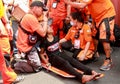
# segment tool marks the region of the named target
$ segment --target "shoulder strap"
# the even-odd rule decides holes
[[[19,23],[19,27],[23,30],[22,31],[27,34],[31,34],[29,31],[25,30],[26,29],[22,27],[21,24],[20,24],[24,16],[20,19]]]
[[[22,30],[23,32],[27,34],[32,34],[26,30],[19,24],[19,26]]]

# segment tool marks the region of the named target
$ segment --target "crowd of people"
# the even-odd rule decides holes
[[[95,71],[83,64],[84,61],[94,60],[95,57],[98,57],[98,43],[101,42],[103,46],[105,53],[106,57],[103,64],[99,69],[103,71],[110,70],[112,65],[111,53],[111,49],[110,42],[115,40],[114,31],[113,33],[114,28],[115,18],[115,10],[113,5],[110,0],[78,0],[0,0],[0,59],[0,71],[1,71],[4,84],[9,84],[19,82],[25,78],[21,76],[17,76],[17,72],[24,73],[39,72],[42,68],[42,62],[44,62],[47,67],[53,66],[66,72],[72,75],[75,75],[75,78],[79,80],[83,84],[92,80],[98,79],[101,74]],[[20,18],[19,22],[16,17],[12,14],[16,7],[26,7],[26,14]],[[72,57],[68,56],[64,50],[69,51],[73,53]],[[79,69],[82,72],[80,73],[73,68]]]

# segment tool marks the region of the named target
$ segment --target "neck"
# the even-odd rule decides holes
[[[77,27],[79,28],[77,29],[82,29],[83,23],[78,23]]]
[[[55,37],[51,34],[47,34],[47,40],[50,42],[52,42],[54,38]]]
[[[53,34],[47,34],[47,38],[53,38],[54,37]]]

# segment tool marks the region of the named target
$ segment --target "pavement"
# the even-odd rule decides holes
[[[101,53],[100,51],[100,56],[98,60],[99,61],[88,63],[90,64],[86,64],[86,66],[87,66],[98,72],[106,74],[105,75],[104,77],[100,79],[95,81],[91,81],[86,84],[120,84],[120,79],[119,81],[120,75],[120,66],[119,68],[120,62],[120,48],[118,47],[111,47],[113,48],[112,57],[113,61],[112,59],[114,65],[113,66],[111,70],[107,71],[100,71],[99,68],[102,64],[104,60],[105,56],[103,52]],[[71,78],[65,78],[58,75],[52,72],[49,72],[45,70],[43,70],[37,73],[21,74],[25,76],[25,77],[24,81],[22,81],[19,83],[17,84],[82,84],[79,81]],[[68,52],[67,52],[70,56],[72,54]],[[2,78],[0,81],[1,81],[0,84],[2,84]]]

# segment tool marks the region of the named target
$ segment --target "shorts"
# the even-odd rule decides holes
[[[99,25],[100,26],[96,27],[97,31],[95,38],[101,40],[99,41],[110,42],[110,36],[112,32],[113,34],[114,26],[114,17],[115,19],[114,15],[113,17],[103,19]]]

